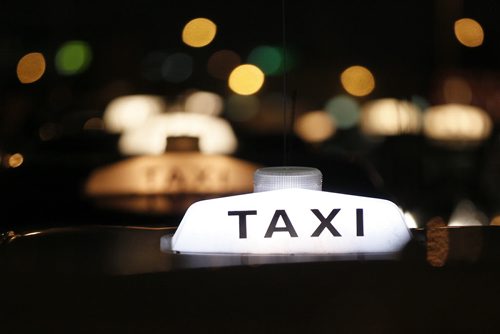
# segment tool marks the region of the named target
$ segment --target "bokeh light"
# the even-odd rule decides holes
[[[249,64],[245,64],[237,67],[232,71],[230,75],[228,80],[228,84],[231,90],[236,93],[242,95],[250,95],[254,94],[260,90],[264,83],[265,78],[263,73],[257,66]]]
[[[225,116],[232,121],[238,122],[242,122],[247,121],[251,119],[258,113],[260,106],[260,102],[257,96],[251,95],[247,96],[237,95],[232,95],[227,98],[224,113]]]
[[[23,163],[24,162],[24,158],[22,154],[18,153],[14,153],[8,157],[7,162],[9,167],[14,168],[20,167]]]
[[[339,95],[328,100],[325,106],[325,110],[334,118],[336,124],[339,129],[345,129],[350,128],[356,125],[359,120],[360,114],[360,107],[358,102],[353,98],[349,96],[345,95]]]
[[[407,211],[405,212],[404,213],[404,219],[406,224],[408,228],[414,228],[412,229],[418,228],[418,225],[412,213]]]
[[[86,70],[90,64],[92,59],[92,52],[88,42],[75,40],[64,43],[58,50],[56,54],[55,61],[55,66],[57,71],[62,75],[72,75],[80,73]]]
[[[307,142],[313,143],[317,143],[325,141],[329,138],[335,133],[336,129],[334,120],[330,116],[327,112],[323,111],[311,111],[300,116],[297,120],[294,127],[295,133],[302,139]]]
[[[58,136],[60,135],[61,130],[59,126],[55,123],[51,122],[48,122],[41,125],[38,132],[39,136],[42,141],[48,141],[54,139]]]
[[[164,61],[161,68],[161,72],[164,79],[165,80],[172,83],[179,83],[186,80],[191,76],[193,69],[193,60],[191,56],[187,54],[178,52],[180,53],[174,53],[168,56]]]
[[[422,121],[421,110],[415,105],[407,101],[402,101],[395,99],[387,98],[368,102],[363,105],[361,113],[361,128],[363,132],[368,135],[379,136],[391,136],[405,134],[415,134],[420,131]]]
[[[448,226],[480,226],[488,224],[488,220],[484,213],[479,210],[473,202],[467,199],[465,199],[458,202],[452,213],[450,217]]]
[[[227,80],[232,70],[241,64],[241,58],[236,52],[229,50],[220,50],[211,55],[208,61],[207,66],[207,70],[209,74],[215,78],[223,80]]]
[[[186,112],[195,113],[205,114],[215,116],[217,116],[221,114],[223,107],[223,103],[222,98],[218,95],[214,93],[203,91],[198,91],[191,94],[187,97],[185,101],[184,108]]]
[[[32,83],[38,81],[42,77],[44,73],[46,68],[46,64],[45,59],[42,53],[36,52],[25,54],[20,60],[17,65],[17,76],[20,82],[25,84]]]
[[[494,216],[493,216],[490,222],[490,225],[496,226],[500,226],[500,215],[496,215]]]
[[[127,96],[123,96],[112,100],[107,106],[103,116],[106,131],[118,133],[142,125],[148,118],[161,113],[166,110],[166,105],[164,99],[158,96],[152,95],[131,95]]]
[[[182,34],[182,39],[184,43],[192,47],[196,47],[197,48],[205,46],[211,43],[215,37],[217,29],[217,26],[210,20],[206,18],[197,18],[188,22],[184,27]]]
[[[463,18],[456,21],[454,25],[454,29],[455,35],[458,41],[465,46],[470,47],[477,47],[483,44],[484,38],[484,32],[482,26],[476,21],[472,19],[468,18]]]
[[[229,154],[234,152],[237,146],[237,142],[236,137],[229,123],[224,119],[207,115],[181,112],[171,112],[164,114],[150,117],[138,127],[129,130],[122,134],[119,143],[120,150],[123,154],[130,155],[157,154],[161,154],[165,152],[168,139],[170,137],[186,136],[199,138],[199,148],[202,153],[211,154]]]
[[[466,80],[459,77],[450,77],[445,80],[443,86],[443,93],[445,102],[448,103],[471,104],[472,100],[472,92],[471,88],[469,84]]]
[[[251,51],[248,57],[248,63],[253,64],[257,66],[267,75],[274,75],[280,72],[283,66],[283,56],[280,48],[275,47],[271,46],[263,45],[255,48]]]
[[[345,90],[350,94],[354,96],[365,96],[369,94],[374,90],[375,86],[375,79],[372,73],[365,67],[356,65],[357,66],[352,66],[343,71],[340,77],[340,80]]]
[[[440,141],[447,141],[470,142],[480,141],[488,138],[491,133],[493,125],[489,115],[483,110],[477,107],[457,104],[448,104],[444,105],[430,107],[424,114],[424,132],[426,136],[432,139]]]

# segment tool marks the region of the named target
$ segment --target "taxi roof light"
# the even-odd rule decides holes
[[[254,192],[260,192],[280,189],[297,188],[321,191],[322,189],[322,173],[316,168],[293,166],[284,166],[282,167],[267,167],[258,169],[254,175]]]
[[[402,211],[393,203],[386,200],[321,191],[321,172],[314,168],[288,166],[263,168],[254,172],[254,193],[226,197],[196,202],[188,209],[174,235],[162,236],[160,246],[162,251],[186,254],[212,254],[299,255],[337,255],[352,254],[375,255],[385,254],[392,256],[399,253],[411,239],[411,234],[404,220]]]

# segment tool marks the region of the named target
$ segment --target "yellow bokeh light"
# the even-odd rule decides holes
[[[215,38],[217,27],[211,20],[204,18],[196,18],[187,23],[184,28],[182,32],[182,39],[184,43],[192,47],[202,47],[208,45]]]
[[[305,114],[298,118],[294,129],[297,135],[307,142],[316,143],[324,141],[329,138],[335,133],[336,129],[334,121],[327,112],[323,111],[313,111]]]
[[[232,71],[229,77],[228,84],[231,90],[236,93],[242,95],[251,95],[255,93],[260,90],[264,83],[265,76],[263,72],[259,68],[254,65],[249,64],[245,64],[237,67]]]
[[[24,160],[24,157],[19,153],[15,153],[8,158],[8,163],[9,167],[14,168],[21,166]]]
[[[375,86],[375,80],[373,74],[365,67],[356,65],[348,68],[341,74],[340,78],[342,85],[346,91],[350,94],[354,96],[365,96],[369,94],[374,90]]]
[[[484,33],[483,29],[480,24],[476,21],[472,19],[468,18],[464,18],[456,21],[454,25],[454,29],[455,35],[459,42],[465,46],[470,47],[477,47],[483,44],[484,38]]]
[[[493,217],[490,222],[490,225],[496,226],[500,226],[500,215],[497,215]]]
[[[37,52],[33,52],[25,55],[20,59],[17,65],[17,76],[20,82],[26,84],[35,82],[40,79],[43,75],[45,71],[46,67],[46,63],[43,54]]]

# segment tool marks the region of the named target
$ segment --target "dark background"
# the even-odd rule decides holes
[[[0,5],[0,149],[2,154],[22,152],[26,161],[18,169],[2,167],[0,174],[3,219],[0,228],[103,223],[123,223],[164,224],[166,217],[97,210],[82,194],[82,186],[90,172],[96,168],[124,159],[117,150],[117,136],[97,131],[83,131],[82,124],[91,117],[100,116],[111,99],[120,95],[145,93],[161,95],[173,101],[189,89],[214,91],[226,99],[230,94],[225,81],[213,78],[206,72],[206,61],[216,50],[229,49],[239,54],[244,62],[251,49],[259,45],[283,45],[284,31],[286,45],[297,57],[296,65],[287,73],[285,92],[282,76],[269,77],[258,95],[263,100],[275,95],[295,94],[300,106],[296,113],[321,108],[330,97],[344,92],[339,81],[339,74],[348,66],[360,64],[369,68],[376,78],[377,88],[368,97],[358,98],[359,102],[386,97],[405,99],[423,98],[431,105],[443,103],[439,92],[440,82],[448,73],[457,73],[478,84],[473,93],[473,104],[485,108],[496,124],[500,113],[500,107],[493,103],[498,85],[500,42],[498,22],[500,7],[495,1],[252,1],[188,1],[132,1],[88,3],[83,1],[5,2]],[[435,215],[447,217],[461,199],[470,199],[491,219],[498,211],[500,196],[495,186],[500,177],[499,138],[495,127],[492,136],[481,145],[469,148],[443,147],[429,141],[421,135],[408,135],[375,140],[366,137],[356,128],[338,131],[334,137],[321,145],[308,145],[289,132],[287,164],[317,166],[324,173],[324,190],[388,198],[415,214],[420,225]],[[237,123],[232,125],[240,141],[236,157],[265,165],[283,165],[283,128],[260,133],[246,123]],[[149,80],[142,73],[143,60],[152,52],[179,52],[189,53],[194,58],[194,70],[188,80],[178,83]],[[56,51],[62,43],[73,39],[86,40],[92,48],[92,61],[87,71],[75,76],[62,76],[55,70],[53,61]],[[180,35],[183,27],[191,18],[208,17],[218,25],[216,40],[206,47],[195,50],[183,44]],[[47,61],[46,73],[38,82],[27,85],[19,83],[15,71],[18,60],[27,52],[42,51]],[[485,42],[480,48],[466,48],[458,43],[453,34],[453,21],[463,17],[471,17],[481,23],[485,31]],[[60,133],[50,141],[40,140],[39,128],[48,122],[58,125]]]

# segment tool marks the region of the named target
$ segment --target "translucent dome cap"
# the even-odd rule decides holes
[[[322,175],[321,171],[315,168],[295,166],[284,166],[280,167],[267,167],[258,169],[254,174],[254,192],[261,192],[282,189],[297,188],[321,191],[322,189]]]

